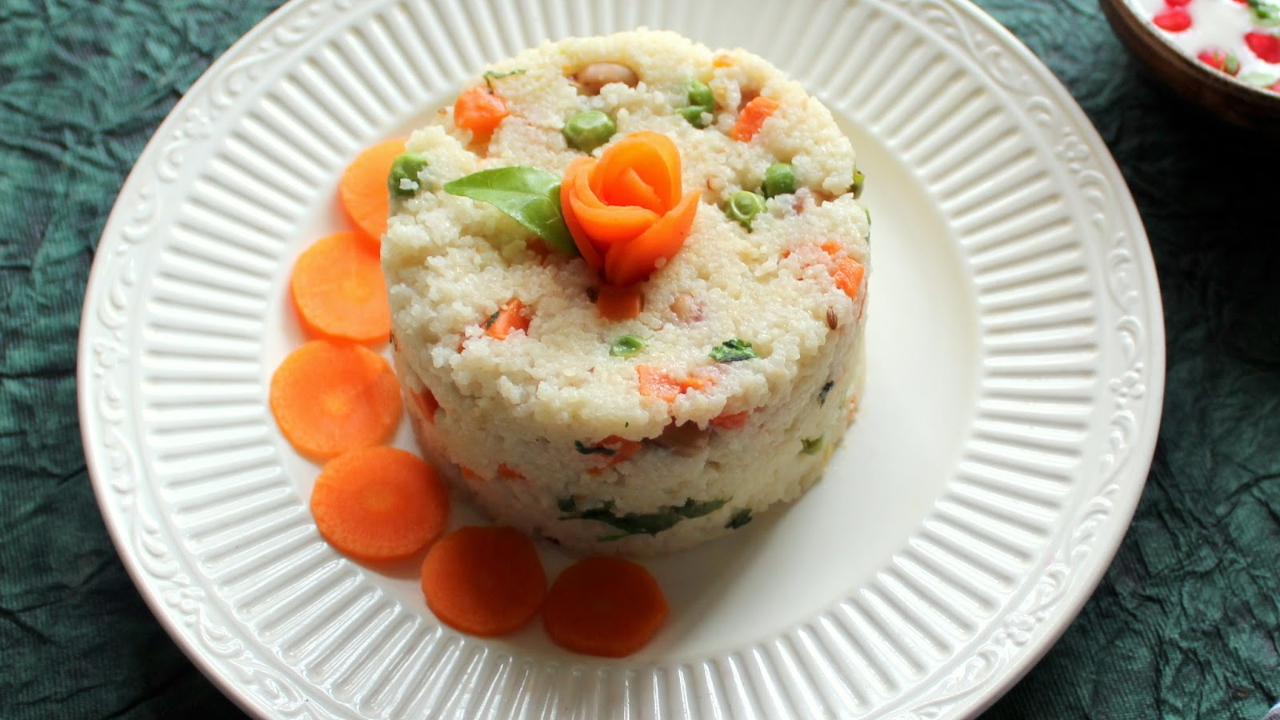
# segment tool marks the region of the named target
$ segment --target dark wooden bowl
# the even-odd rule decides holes
[[[1253,86],[1206,65],[1176,46],[1136,11],[1128,0],[1099,0],[1103,11],[1115,32],[1126,46],[1161,80],[1189,101],[1205,108],[1228,122],[1246,128],[1280,134],[1280,94]]]

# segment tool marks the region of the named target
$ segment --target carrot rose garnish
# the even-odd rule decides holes
[[[609,285],[624,287],[646,279],[660,263],[670,259],[679,251],[690,232],[702,190],[682,193],[681,160],[675,144],[663,135],[648,131],[629,134],[604,151],[598,160],[588,157],[576,159],[567,169],[560,190],[561,211],[576,246],[589,266],[601,274]]]

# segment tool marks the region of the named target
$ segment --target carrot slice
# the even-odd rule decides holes
[[[623,657],[633,654],[647,644],[665,622],[669,614],[668,604],[656,580],[644,567],[628,560],[614,557],[594,557],[581,560],[563,571],[554,582],[546,599],[544,627],[554,643],[573,652],[602,657]]]
[[[438,538],[446,526],[450,505],[446,486],[427,463],[412,453],[389,447],[370,447],[351,451],[327,463],[318,476],[311,496],[310,507],[320,533],[335,548],[353,558],[366,561],[389,561],[409,557]]]
[[[483,86],[475,86],[462,93],[455,102],[453,119],[456,126],[471,132],[474,140],[479,143],[487,142],[503,119],[510,114],[503,99]]]
[[[579,174],[588,175],[597,162],[593,157],[582,157],[571,161],[565,172],[560,191],[560,200],[562,215],[576,246],[590,269],[599,272],[603,267],[603,258],[591,243],[573,211],[571,199]]]
[[[512,331],[517,330],[528,331],[530,320],[523,312],[525,306],[519,299],[513,298],[500,308],[496,314],[486,322],[485,327],[487,336],[500,340],[505,340]]]
[[[633,318],[639,315],[643,307],[643,295],[636,286],[619,287],[610,285],[606,285],[600,288],[596,303],[600,313],[604,318],[615,322]]]
[[[732,139],[743,142],[750,141],[760,130],[767,119],[780,108],[780,103],[776,100],[758,95],[743,107],[735,124],[730,133]]]
[[[331,339],[343,339],[361,343],[370,343],[388,338],[390,331],[390,311],[379,256],[356,232],[338,232],[318,240],[302,253],[295,264],[290,283],[291,297],[305,328],[310,334]]]
[[[469,634],[488,637],[509,634],[527,624],[538,612],[544,601],[547,585],[545,571],[532,541],[521,533],[507,527],[464,527],[444,537],[429,550],[422,567],[421,585],[428,607],[443,623]]]
[[[709,386],[714,383],[714,379],[708,376],[696,375],[687,375],[683,377],[677,377],[662,369],[653,366],[641,365],[636,367],[639,383],[639,390],[642,396],[656,397],[673,403],[678,396],[690,390],[697,390]]]
[[[378,247],[386,230],[390,205],[387,181],[394,159],[405,151],[405,140],[395,139],[377,144],[360,153],[344,172],[339,185],[340,204],[350,220],[363,234],[373,247]]]
[[[629,243],[610,246],[605,257],[605,276],[613,285],[626,286],[644,279],[651,273],[661,259],[669,260],[679,251],[690,232],[698,209],[701,189],[688,192],[678,205]]]
[[[392,433],[402,414],[401,398],[394,372],[386,360],[362,346],[318,340],[306,343],[288,355],[274,373],[269,390],[269,405],[282,433],[300,452],[319,457],[332,457],[353,449],[379,444]]]
[[[723,414],[710,420],[710,425],[724,429],[739,429],[745,426],[751,411],[743,411],[738,413],[728,414]]]

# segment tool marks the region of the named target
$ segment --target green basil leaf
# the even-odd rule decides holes
[[[544,170],[520,165],[486,170],[462,177],[445,184],[442,188],[448,193],[491,204],[556,249],[566,254],[577,255],[577,249],[563,219],[559,202],[560,177]]]

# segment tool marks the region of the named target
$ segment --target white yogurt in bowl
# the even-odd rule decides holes
[[[1249,85],[1280,93],[1280,0],[1129,0],[1139,15],[1144,18],[1163,36],[1183,52]]]

